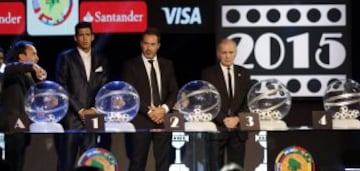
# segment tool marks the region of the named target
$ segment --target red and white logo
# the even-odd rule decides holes
[[[25,28],[25,7],[23,3],[19,2],[0,2],[0,35],[3,34],[20,34],[24,32]]]
[[[135,1],[137,2],[129,1],[123,1],[121,2],[85,2],[81,3],[80,8],[80,20],[90,22],[92,23],[93,31],[95,33],[113,33],[136,32],[143,32],[147,27],[147,22],[148,18],[147,13],[147,6],[145,2]]]

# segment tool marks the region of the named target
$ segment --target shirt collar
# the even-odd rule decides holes
[[[219,63],[222,70],[227,71],[228,70],[228,66],[223,66],[225,65],[223,65],[220,63]],[[229,68],[230,66],[230,70],[233,70],[234,66],[233,68],[233,65],[230,65]]]
[[[79,52],[80,56],[85,57],[91,56],[91,50],[88,52],[86,52],[79,48],[77,48],[78,52]]]
[[[155,55],[155,57],[151,59],[147,58],[142,54],[141,56],[143,61],[148,62],[149,60],[153,60],[154,62],[157,61],[157,55]]]

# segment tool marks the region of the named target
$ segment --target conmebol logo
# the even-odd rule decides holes
[[[121,2],[83,2],[80,7],[80,20],[85,21],[92,22],[93,30],[96,33],[110,33],[133,32],[143,32],[147,27],[147,5],[143,2],[135,2],[123,1]]]

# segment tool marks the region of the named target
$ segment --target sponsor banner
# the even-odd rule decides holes
[[[189,0],[185,1],[169,0],[155,0],[157,1],[148,0],[149,10],[149,21],[153,21],[149,25],[153,27],[161,28],[161,32],[168,33],[199,33],[214,32],[215,26],[214,24],[216,13],[214,12],[216,8],[215,7],[216,1],[200,0]]]
[[[314,0],[303,1],[288,0],[279,2],[274,0],[270,1],[259,0],[251,1],[239,1],[223,0],[218,7],[218,19],[216,25],[217,40],[224,38],[230,38],[236,41],[238,53],[235,62],[236,64],[241,65],[247,68],[251,71],[251,78],[256,81],[275,78],[279,79],[289,90],[294,97],[319,97],[323,96],[327,86],[332,80],[348,78],[351,73],[351,23],[350,25],[351,17],[350,11],[351,1],[339,0],[335,1],[337,2],[324,0],[321,4]]]
[[[75,35],[74,27],[78,22],[78,0],[51,0],[53,1],[47,0],[33,0],[27,2],[26,7],[27,5],[27,28],[28,34],[33,36],[56,35]]]
[[[23,3],[19,2],[0,2],[0,35],[3,34],[20,34],[24,32],[25,28],[25,8]]]
[[[82,2],[80,5],[80,21],[87,21],[92,23],[94,33],[111,33],[142,32],[146,30],[147,26],[148,19],[147,12],[147,6],[145,2],[137,1],[130,1],[112,2],[114,1],[106,2]]]

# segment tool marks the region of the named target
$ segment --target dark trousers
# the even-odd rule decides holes
[[[100,138],[98,143],[97,146],[98,147],[103,148],[109,151],[111,151],[111,143],[112,139],[111,135],[113,134],[109,133],[100,133],[99,135],[98,133],[98,138]]]
[[[226,150],[227,155],[227,159],[226,163],[234,163],[240,166],[240,167],[244,167],[245,146],[246,140],[243,138],[247,136],[243,136],[240,134],[245,134],[237,131],[231,131],[229,132],[221,132],[217,134],[212,134],[212,136],[210,139],[210,143],[211,155],[209,155],[209,159],[210,163],[209,164],[211,165],[210,169],[216,171],[220,170],[224,165],[225,156],[224,155]]]
[[[86,150],[96,146],[97,134],[85,133],[69,133],[65,134],[56,134],[55,137],[55,142],[56,148],[58,155],[58,163],[57,170],[60,171],[70,171],[74,170],[76,162],[76,158],[79,151],[80,155],[82,155]]]
[[[11,170],[9,171],[22,171],[25,159],[25,154],[26,148],[29,144],[30,139],[30,135],[29,134],[19,133],[15,133],[13,134],[5,134],[5,159],[9,165]]]
[[[150,146],[152,140],[153,143],[153,148],[156,166],[156,171],[169,171],[171,152],[170,150],[171,146],[171,133],[168,132],[164,133],[156,133],[144,132],[142,133],[131,133],[125,134],[126,146],[127,151],[127,155],[130,161],[129,171],[145,171],[148,153]]]

